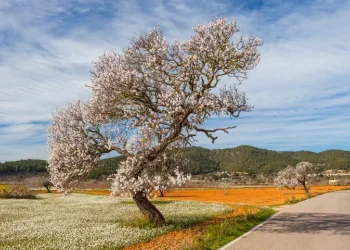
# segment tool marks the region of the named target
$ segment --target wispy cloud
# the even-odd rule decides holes
[[[221,135],[216,144],[212,146],[203,136],[199,136],[197,144],[209,147],[229,147],[246,144],[279,150],[305,149],[318,151],[330,148],[349,149],[350,134],[348,130],[350,126],[350,73],[347,66],[350,64],[349,1],[325,1],[181,1],[102,1],[93,0],[85,1],[4,1],[0,3],[0,161],[28,158],[45,158],[46,131],[51,113],[67,104],[78,99],[86,100],[89,96],[89,91],[85,86],[89,81],[89,71],[91,62],[104,52],[110,50],[119,51],[129,43],[129,38],[160,24],[168,40],[179,39],[187,39],[191,34],[191,27],[199,23],[206,23],[218,15],[237,20],[241,29],[240,34],[259,36],[263,39],[264,45],[261,50],[262,60],[259,66],[249,74],[249,78],[242,86],[254,108],[252,112],[232,121],[225,118],[209,120],[207,126],[235,123],[239,126],[228,135]]]

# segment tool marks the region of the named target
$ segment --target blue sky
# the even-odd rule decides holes
[[[350,1],[339,0],[305,1],[252,1],[108,1],[86,0],[77,1],[1,0],[0,8],[0,162],[30,158],[46,159],[46,130],[50,123],[51,114],[68,103],[89,98],[89,89],[84,86],[89,83],[89,70],[92,62],[105,51],[120,51],[129,44],[130,38],[159,24],[163,29],[167,40],[185,40],[192,34],[192,27],[200,23],[206,23],[218,16],[237,21],[241,35],[261,37],[265,45],[261,48],[262,60],[258,67],[247,75],[249,79],[241,85],[255,109],[235,120],[213,118],[206,123],[208,127],[220,126],[233,124],[239,126],[228,135],[222,133],[214,145],[203,136],[199,136],[197,145],[212,148],[225,148],[246,144],[274,150],[305,150],[320,151],[328,149],[350,149]],[[231,79],[225,79],[226,83],[230,83]]]

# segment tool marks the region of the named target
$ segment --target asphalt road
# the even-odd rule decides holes
[[[337,191],[339,192],[328,193],[294,205],[285,209],[279,214],[269,220],[264,224],[245,236],[221,248],[227,250],[303,250],[350,250],[350,191]]]

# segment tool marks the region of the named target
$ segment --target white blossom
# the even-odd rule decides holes
[[[289,165],[288,167],[283,170],[282,170],[279,172],[278,172],[277,176],[274,180],[275,185],[279,188],[287,188],[294,189],[298,184],[297,178],[296,177],[295,168]]]
[[[228,213],[231,209],[226,205],[184,201],[166,203],[159,205],[161,210],[174,223],[161,227],[136,227],[132,225],[134,221],[142,221],[142,215],[137,207],[130,199],[122,198],[113,198],[108,196],[73,194],[66,197],[55,194],[45,194],[39,195],[40,199],[35,200],[17,199],[1,199],[0,206],[1,229],[0,234],[0,249],[12,250],[21,249],[41,250],[46,249],[64,250],[97,249],[120,249],[136,243],[143,242],[176,229],[176,224],[195,223],[201,218],[210,218],[215,215]]]
[[[260,39],[253,37],[246,39],[240,37],[234,42],[231,38],[238,30],[235,22],[228,22],[222,18],[218,18],[206,25],[199,25],[193,29],[194,34],[188,41],[167,43],[159,26],[148,33],[143,33],[133,39],[130,46],[120,53],[105,53],[93,64],[90,87],[92,95],[88,102],[73,104],[54,115],[52,125],[49,130],[48,162],[52,183],[63,189],[71,189],[78,180],[82,178],[97,165],[98,159],[102,154],[114,151],[128,158],[119,165],[112,187],[114,193],[125,193],[134,194],[139,191],[149,193],[151,189],[158,189],[183,184],[189,177],[172,167],[164,172],[158,167],[168,163],[163,154],[170,154],[179,148],[191,145],[198,133],[203,133],[214,142],[217,138],[214,134],[218,131],[227,132],[235,126],[207,129],[202,126],[211,115],[226,115],[237,118],[241,112],[250,110],[244,93],[240,93],[238,86],[226,86],[217,91],[220,79],[224,76],[234,77],[240,84],[246,77],[247,71],[252,69],[259,63],[260,55],[257,49],[263,44]]]
[[[307,175],[313,174],[316,170],[315,166],[311,163],[306,161],[305,161],[298,163],[296,166],[296,175],[297,179],[301,182],[307,178],[309,176]]]

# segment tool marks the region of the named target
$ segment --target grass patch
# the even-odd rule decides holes
[[[287,200],[283,203],[286,205],[296,204],[297,203],[305,200],[309,198],[306,197],[298,199],[294,196],[288,199],[285,199]]]
[[[202,215],[200,216],[195,216],[191,217],[193,218],[180,220],[176,219],[166,219],[166,222],[164,226],[167,226],[172,228],[172,232],[174,230],[186,229],[216,218],[218,216],[216,215]],[[147,229],[158,228],[158,226],[154,223],[149,222],[146,218],[142,216],[129,221],[115,221],[115,222],[124,227],[137,228]]]
[[[143,217],[138,217],[130,221],[116,221],[120,226],[124,227],[137,228],[148,229],[157,228],[157,225],[154,223],[149,222],[146,218],[142,216]]]
[[[297,198],[294,197],[296,196],[291,197],[291,198],[286,200],[284,204],[285,205],[290,205],[298,203],[306,200],[317,196],[322,194],[322,193],[320,194],[315,194],[308,197],[305,196],[305,197],[297,199]],[[333,192],[335,191],[330,191]]]
[[[261,210],[256,213],[252,214],[248,214],[243,216],[238,216],[230,218],[227,218],[222,221],[218,223],[213,225],[209,225],[204,231],[202,235],[195,239],[192,246],[186,249],[189,250],[204,249],[217,249],[226,244],[250,230],[255,226],[264,221],[276,212],[270,208],[261,208]]]
[[[193,214],[190,216],[179,216],[175,215],[170,217],[171,218],[166,217],[166,222],[164,226],[173,228],[171,230],[177,230],[189,228],[197,225],[214,219],[218,216],[224,216],[233,211],[229,208],[217,213],[208,213],[196,214],[198,215]],[[116,220],[115,222],[120,224],[122,226],[134,228],[142,228],[146,229],[159,228],[156,224],[149,222],[143,215],[139,214],[134,216],[133,220]],[[168,206],[173,206],[169,203],[177,203],[175,202],[169,202],[161,201],[158,203],[151,203],[163,206],[161,205]],[[131,205],[135,205],[134,201],[121,201],[120,204]],[[162,207],[159,208],[162,210]]]

